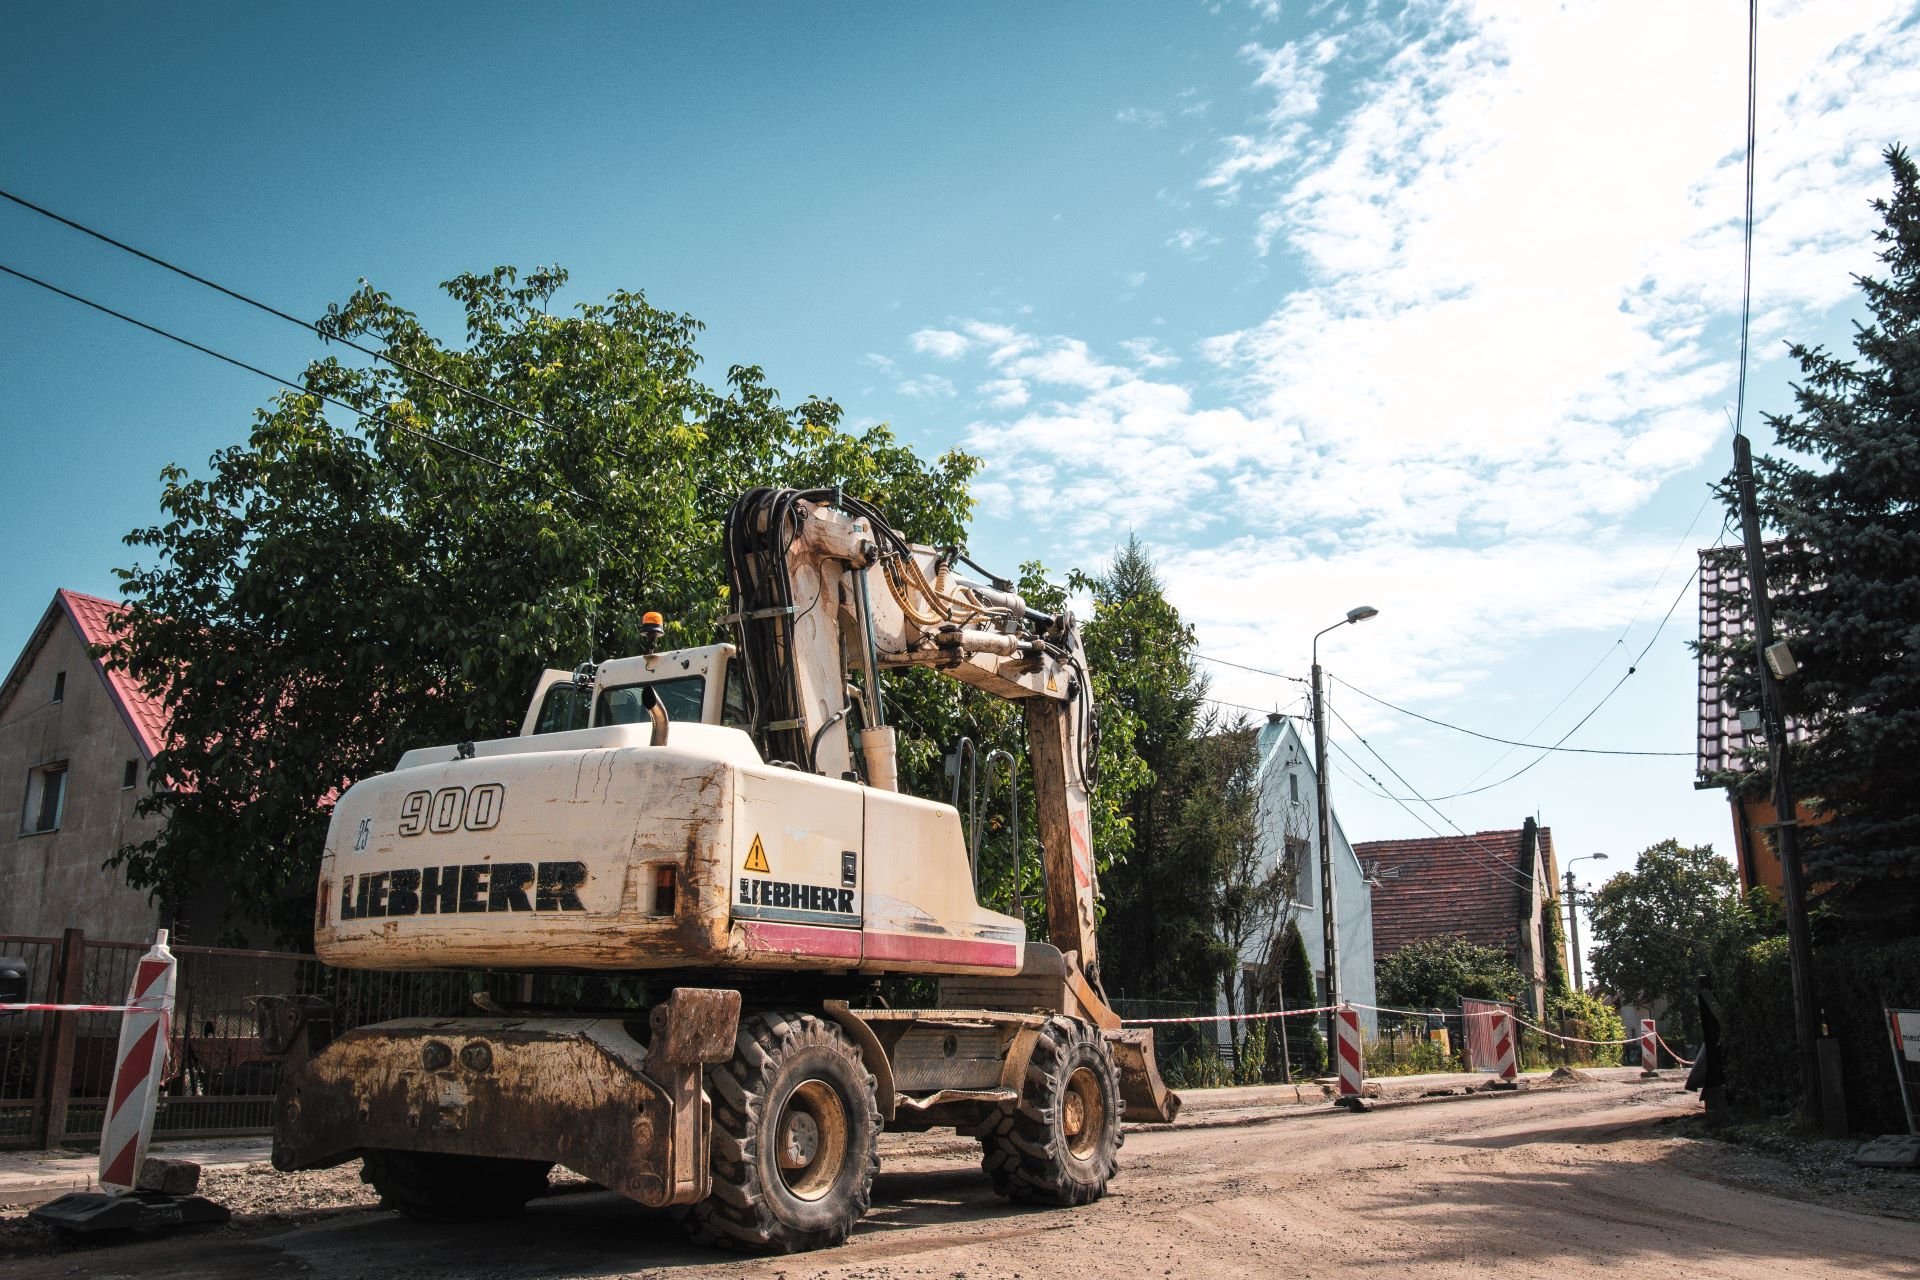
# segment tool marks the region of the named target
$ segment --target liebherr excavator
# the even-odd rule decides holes
[[[388,1206],[430,1220],[497,1216],[542,1193],[555,1163],[649,1206],[672,1206],[697,1242],[783,1253],[841,1243],[869,1205],[880,1131],[950,1126],[979,1138],[993,1187],[1015,1200],[1072,1205],[1099,1199],[1115,1171],[1123,1118],[1171,1121],[1180,1102],[1159,1080],[1151,1031],[1123,1029],[1100,991],[1089,811],[1098,719],[1076,620],[1032,609],[1007,583],[963,580],[958,553],[908,543],[870,505],[833,492],[755,489],[732,505],[725,533],[736,643],[626,657],[543,675],[518,737],[407,751],[393,771],[357,783],[337,801],[321,866],[315,916],[317,954],[334,967],[640,973],[682,984],[648,1010],[483,1006],[461,1017],[399,1019],[331,1036],[327,1013],[311,999],[262,1002],[262,1035],[288,1056],[272,1156],[281,1170],[332,1166],[356,1157]],[[917,665],[1020,703],[1025,712],[1042,855],[1047,942],[1027,941],[1023,920],[981,906],[957,808],[900,793],[880,673]],[[886,1008],[872,993],[884,974],[936,978],[935,1008]]]

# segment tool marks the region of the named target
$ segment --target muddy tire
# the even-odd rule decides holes
[[[878,1163],[877,1141],[881,1126],[874,1081],[855,1046],[830,1021],[804,1014],[756,1014],[741,1020],[733,1059],[706,1067],[706,1083],[713,1110],[712,1185],[708,1198],[676,1212],[694,1243],[760,1253],[789,1253],[839,1245],[868,1208]]]
[[[983,1166],[998,1193],[1019,1202],[1059,1205],[1083,1205],[1101,1199],[1117,1169],[1117,1154],[1123,1139],[1121,1128],[1122,1103],[1111,1053],[1096,1029],[1079,1020],[1057,1015],[1050,1018],[1036,1039],[1017,1108],[996,1117],[982,1137]]]
[[[548,1193],[549,1162],[392,1150],[370,1150],[363,1155],[361,1179],[379,1192],[382,1206],[415,1220],[443,1223],[477,1221],[520,1214],[528,1201]]]

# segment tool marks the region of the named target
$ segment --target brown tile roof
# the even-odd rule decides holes
[[[1356,842],[1353,851],[1377,884],[1372,896],[1375,956],[1381,959],[1410,942],[1456,933],[1475,943],[1515,951],[1519,924],[1531,905],[1531,868],[1525,865],[1522,854],[1524,829],[1482,831],[1471,836]],[[1539,827],[1541,860],[1552,867],[1550,828]]]

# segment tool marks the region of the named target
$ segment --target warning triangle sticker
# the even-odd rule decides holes
[[[756,833],[753,838],[748,855],[744,864],[744,869],[748,871],[770,874],[770,868],[760,836]]]

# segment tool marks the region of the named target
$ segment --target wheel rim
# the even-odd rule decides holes
[[[1086,1160],[1098,1149],[1106,1124],[1106,1105],[1096,1073],[1090,1067],[1080,1066],[1069,1077],[1062,1098],[1062,1130],[1070,1154],[1077,1159]]]
[[[797,1198],[810,1201],[824,1198],[832,1188],[845,1161],[849,1130],[848,1108],[836,1090],[824,1080],[808,1079],[797,1086],[787,1099],[774,1130],[777,1166],[787,1190]]]

